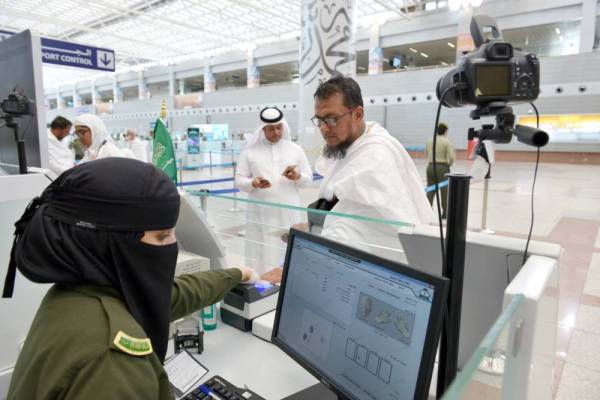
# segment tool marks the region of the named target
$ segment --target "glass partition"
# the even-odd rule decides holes
[[[506,354],[513,349],[510,340],[511,330],[520,325],[522,317],[518,310],[523,306],[524,295],[516,295],[505,308],[463,369],[456,378],[443,396],[443,400],[453,400],[457,399],[470,400],[486,399],[490,400],[502,398],[502,389],[506,368]]]
[[[387,219],[371,214],[367,206],[353,214],[327,211],[279,202],[248,199],[246,194],[235,188],[232,180],[224,182],[218,182],[186,188],[196,205],[203,210],[209,223],[225,248],[226,260],[230,267],[247,265],[254,268],[262,275],[283,264],[287,245],[287,233],[291,227],[310,231],[395,261],[407,262],[398,234],[399,230],[413,231],[412,223]],[[504,309],[464,366],[446,393],[443,399],[507,399],[526,394],[519,398],[551,398],[551,383],[555,360],[558,301],[558,276],[555,272],[541,283],[540,272],[545,265],[538,265],[536,260],[530,265],[531,258],[524,267],[538,274],[525,273],[521,279],[514,278],[504,293]],[[318,198],[318,181],[300,190],[300,204],[306,205]],[[549,258],[537,257],[545,262],[557,261]],[[430,251],[440,251],[437,247]]]
[[[504,293],[504,309],[463,368],[446,392],[442,399],[449,400],[462,399],[466,400],[483,399],[554,399],[557,384],[555,368],[559,359],[557,351],[558,301],[558,260],[554,258],[531,256]]]
[[[231,266],[247,265],[256,269],[259,273],[263,273],[283,264],[287,243],[287,233],[291,227],[306,230],[345,242],[351,242],[353,246],[390,259],[406,262],[397,233],[400,227],[413,227],[410,223],[385,219],[375,215],[371,215],[367,209],[355,214],[332,212],[288,204],[249,199],[244,193],[238,192],[231,193],[234,189],[211,189],[210,193],[193,189],[188,191],[195,195],[197,203],[204,211],[209,221],[225,247],[228,261]],[[316,186],[301,189],[301,204],[307,204],[316,199],[318,194]],[[230,188],[233,182],[228,182]],[[325,232],[322,226],[325,222]]]

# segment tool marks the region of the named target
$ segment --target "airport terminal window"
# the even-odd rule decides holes
[[[148,84],[148,89],[152,97],[153,96],[167,96],[169,93],[169,85],[168,81],[164,81],[160,82],[157,82]]]
[[[47,103],[48,105],[48,109],[52,110],[57,108],[57,99],[55,98],[50,98]]]
[[[217,90],[232,88],[247,87],[247,76],[245,68],[239,70],[230,71],[219,73],[215,73],[214,75],[216,82]]]
[[[280,83],[288,83],[299,77],[299,65],[298,61],[289,62],[267,65],[259,67],[260,71],[260,79],[261,85],[266,85]]]
[[[91,105],[92,103],[92,97],[91,93],[83,93],[85,94],[80,94],[81,104],[82,105]]]
[[[564,21],[555,23],[513,29],[503,30],[504,39],[512,44],[516,48],[520,48],[526,51],[535,53],[539,56],[557,56],[575,54],[579,52],[581,25],[581,21]]]
[[[130,87],[124,87],[122,88],[123,96],[123,100],[125,101],[136,100],[139,98],[138,91],[138,87],[136,86],[132,86]]]
[[[199,76],[195,76],[183,79],[184,83],[184,93],[178,93],[180,94],[200,92],[204,90],[204,76],[202,75],[197,75]]]
[[[384,72],[434,66],[447,66],[455,63],[456,55],[456,38],[451,37],[437,40],[403,45],[384,48],[384,62],[383,64]],[[390,62],[396,56],[398,61],[397,67],[392,66]]]
[[[100,102],[106,103],[110,102],[114,100],[113,95],[113,91],[111,90],[107,90],[105,91],[100,91]]]
[[[73,107],[73,97],[71,96],[63,96],[64,103],[66,107]]]

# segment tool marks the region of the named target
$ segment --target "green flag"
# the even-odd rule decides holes
[[[165,172],[176,185],[177,183],[177,171],[175,154],[171,137],[162,120],[158,118],[154,129],[153,150],[153,154],[152,161],[155,166]]]

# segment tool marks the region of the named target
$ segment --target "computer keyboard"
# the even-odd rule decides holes
[[[186,400],[193,400],[202,399],[210,400],[215,398],[225,400],[266,400],[251,390],[244,388],[238,388],[220,376],[215,375],[181,399]]]

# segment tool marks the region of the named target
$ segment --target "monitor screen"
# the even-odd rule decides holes
[[[194,125],[194,127],[198,127],[200,132],[205,140],[210,141],[218,141],[229,140],[229,124],[201,124],[199,125]]]
[[[416,271],[402,264],[386,260],[317,236],[292,230],[289,243],[273,335],[273,341],[294,359],[344,397],[352,399],[403,399],[426,398],[428,391],[442,320],[442,300],[446,296],[447,280]]]
[[[501,64],[475,64],[475,91],[476,97],[505,96],[511,96],[511,65],[507,63]]]

